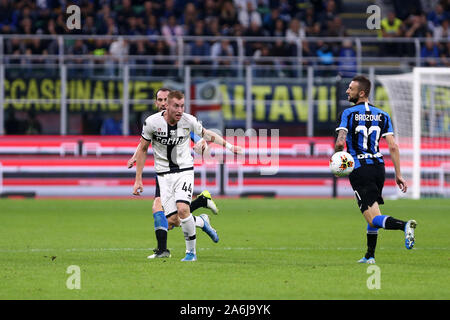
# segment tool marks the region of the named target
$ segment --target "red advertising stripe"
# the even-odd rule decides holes
[[[12,157],[4,158],[0,157],[0,163],[4,166],[20,166],[59,167],[81,166],[94,167],[107,167],[109,166],[122,167],[126,168],[127,157],[107,159],[109,158],[97,158],[51,157],[44,157],[24,158]],[[280,157],[278,160],[272,159],[272,163],[266,164],[262,164],[259,160],[257,161],[248,159],[243,163],[239,162],[236,160],[231,160],[226,162],[230,168],[241,166],[250,167],[254,166],[260,168],[261,166],[266,167],[274,166],[285,167],[293,166],[306,167],[328,167],[329,162],[327,158],[284,158]],[[421,167],[430,168],[439,167],[444,163],[450,163],[447,161],[434,161],[422,161]],[[154,164],[153,158],[149,156],[146,162],[146,167],[153,166]],[[387,167],[393,167],[392,161],[388,159],[384,159]],[[402,167],[411,167],[411,163],[403,162]],[[202,164],[195,163],[196,167]]]
[[[3,181],[3,186],[128,186],[132,187],[134,183],[134,179],[117,179],[113,178],[109,179],[100,179],[72,178],[26,179],[5,178]],[[323,186],[328,187],[332,185],[332,177],[328,178],[319,178],[315,179],[311,178],[303,179],[281,178],[247,178],[243,179],[243,185],[246,186],[302,186]],[[424,185],[431,186],[439,186],[440,184],[438,179],[424,181]],[[338,186],[350,186],[349,180],[341,177],[338,181]],[[155,179],[144,179],[144,186],[155,187]],[[384,186],[396,186],[395,179],[387,179]],[[228,186],[238,186],[238,180],[236,179],[229,179]],[[207,180],[206,185],[209,186],[214,186],[216,185],[215,181]],[[196,178],[195,183],[196,187],[201,185],[201,181]],[[450,183],[445,182],[445,187],[449,187]]]
[[[78,186],[82,185],[87,186],[97,186],[101,185],[106,186],[134,186],[134,179],[118,179],[114,178],[108,179],[98,179],[94,178],[90,179],[82,178],[60,178],[38,179],[25,179],[7,178],[3,179],[3,186]],[[143,179],[144,186],[155,186],[155,179]],[[207,180],[206,185],[209,186],[214,186],[216,182]],[[201,181],[198,179],[196,179],[194,184],[198,186],[201,185]]]

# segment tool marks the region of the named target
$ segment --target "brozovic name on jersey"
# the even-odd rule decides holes
[[[358,114],[358,113],[354,115],[355,119],[355,121],[381,121],[381,114],[375,114],[377,115],[369,114]]]

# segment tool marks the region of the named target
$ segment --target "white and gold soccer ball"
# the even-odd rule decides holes
[[[331,172],[336,176],[341,177],[348,176],[353,170],[355,166],[355,163],[353,157],[348,153],[344,151],[341,151],[334,153],[330,160],[329,165]]]

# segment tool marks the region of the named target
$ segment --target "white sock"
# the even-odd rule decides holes
[[[186,247],[186,252],[191,252],[196,253],[196,228],[193,216],[191,213],[187,218],[183,219],[180,219],[181,223],[181,227],[183,231],[185,237]]]
[[[201,217],[197,216],[194,216],[195,224],[196,227],[203,228],[204,226],[204,221]]]

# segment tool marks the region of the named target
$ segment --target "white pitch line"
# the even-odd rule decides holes
[[[29,249],[0,249],[0,253],[27,253],[50,252],[97,252],[138,251],[152,251],[152,248],[71,248],[67,249],[35,248]],[[280,247],[276,248],[272,247],[263,248],[245,247],[216,247],[214,248],[197,248],[198,251],[211,250],[222,250],[229,251],[233,250],[242,251],[320,251],[327,251],[332,250],[345,251],[364,250],[363,247],[354,248],[338,247],[327,248],[321,247],[317,248],[311,247]],[[429,248],[415,248],[412,250],[450,250],[449,248],[431,247]],[[404,250],[404,247],[381,247],[377,250]]]

